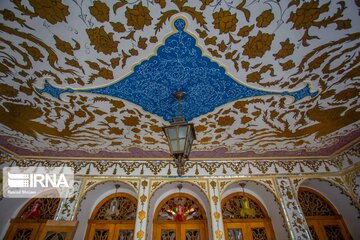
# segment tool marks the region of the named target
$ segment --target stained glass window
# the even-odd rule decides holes
[[[332,209],[325,199],[311,191],[309,191],[305,189],[300,189],[298,195],[299,202],[301,206],[303,212],[305,216],[333,216],[337,215]]]
[[[183,212],[187,212],[188,210],[192,208],[196,210],[196,213],[191,216],[191,219],[196,220],[203,220],[204,218],[201,211],[200,210],[198,205],[192,200],[184,196],[177,196],[179,197],[174,197],[170,199],[162,206],[158,216],[158,220],[171,220],[167,211],[168,210],[172,210],[176,208],[179,204],[183,206],[184,207]]]
[[[20,215],[20,218],[26,218],[30,212],[31,212],[33,207],[36,202],[40,202],[41,206],[40,207],[40,215],[38,219],[47,219],[51,220],[54,219],[56,213],[60,202],[60,199],[58,198],[37,198],[32,201]]]
[[[128,198],[123,196],[118,196],[107,201],[99,208],[96,214],[94,219],[97,220],[135,220],[136,218],[136,212],[137,208],[135,203]],[[110,207],[114,205],[115,202],[115,209],[110,209],[112,208]]]
[[[232,219],[253,218],[265,218],[266,216],[259,205],[254,201],[252,199],[248,198],[250,206],[250,208],[255,210],[255,215],[253,216],[246,215],[244,217],[240,215],[241,209],[242,208],[241,203],[241,199],[244,197],[240,195],[235,195],[229,199],[224,203],[222,207],[223,219]]]

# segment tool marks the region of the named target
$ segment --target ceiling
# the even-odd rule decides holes
[[[360,134],[360,80],[360,24],[359,1],[239,1],[185,0],[109,1],[13,0],[0,2],[0,144],[3,149],[24,157],[61,158],[84,158],[161,159],[169,157],[168,147],[161,127],[170,123],[177,114],[177,105],[173,94],[178,91],[186,92],[182,114],[195,125],[197,139],[193,147],[192,159],[325,157],[336,153],[358,141]]]

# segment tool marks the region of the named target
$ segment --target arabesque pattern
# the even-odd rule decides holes
[[[201,157],[208,150],[225,157],[233,153],[237,156],[260,156],[329,155],[359,136],[359,53],[360,36],[359,29],[358,1],[315,1],[202,1],[175,0],[171,1],[109,1],[17,0],[0,2],[0,98],[0,144],[21,155],[96,156],[167,157],[167,145],[160,127],[167,123],[163,118],[145,111],[142,106],[111,96],[82,93],[65,95],[67,103],[37,92],[33,86],[41,87],[45,79],[58,88],[78,90],[103,87],[120,80],[132,73],[135,66],[155,53],[157,48],[173,32],[172,23],[179,15],[189,22],[187,32],[197,39],[196,43],[207,57],[224,67],[228,75],[237,81],[252,88],[272,92],[293,92],[310,85],[311,92],[319,92],[316,96],[293,102],[288,96],[268,95],[234,100],[193,119],[198,139],[193,149],[195,155]],[[210,96],[212,91],[205,86],[194,91],[199,95],[203,91]],[[162,96],[160,92],[152,96],[156,101]],[[222,153],[216,152],[221,147]]]

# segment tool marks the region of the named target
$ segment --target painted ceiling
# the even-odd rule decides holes
[[[101,1],[79,0],[13,0],[0,2],[0,144],[3,148],[21,156],[71,158],[169,158],[168,147],[161,127],[170,123],[177,114],[177,104],[173,94],[178,91],[185,92],[182,114],[195,125],[197,138],[190,158],[248,158],[329,156],[359,140],[360,134],[360,80],[360,5],[359,1],[279,1],[173,0]]]

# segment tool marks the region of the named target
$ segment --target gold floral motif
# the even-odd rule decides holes
[[[43,55],[38,48],[30,46],[25,42],[21,44],[20,45],[25,48],[28,54],[36,61],[43,61],[41,60],[45,57]]]
[[[4,20],[15,21],[17,19],[14,13],[11,11],[7,9],[3,9],[5,10],[0,11],[2,13]]]
[[[222,231],[218,230],[216,230],[216,236],[218,240],[222,239],[223,233]]]
[[[250,25],[252,26],[245,26],[241,28],[240,29],[237,35],[243,37],[244,37],[248,36],[251,31],[253,30],[254,26],[255,25]]]
[[[256,19],[257,23],[256,26],[261,28],[266,27],[272,22],[274,18],[274,14],[273,14],[271,9],[270,9],[261,13]]]
[[[220,217],[220,213],[219,212],[215,212],[214,215],[214,216],[216,220],[216,222],[218,222]]]
[[[141,210],[138,215],[139,215],[139,218],[141,222],[142,222],[146,215],[146,212],[142,210]]]
[[[113,34],[115,33],[109,33],[105,32],[104,27],[103,25],[102,27],[98,28],[86,29],[86,31],[91,42],[97,52],[101,52],[107,55],[118,51],[117,47],[119,42],[113,40]]]
[[[147,199],[147,197],[143,194],[140,198],[142,205],[144,205],[144,204]]]
[[[54,38],[56,42],[55,46],[61,51],[70,55],[74,55],[72,47],[70,43],[65,41],[61,40],[58,36],[54,35]]]
[[[258,72],[255,72],[248,74],[246,78],[246,81],[249,82],[260,82],[258,81],[262,80],[261,74]],[[238,131],[237,134],[239,133]]]
[[[127,19],[127,24],[134,27],[134,29],[139,30],[143,30],[144,26],[148,26],[151,24],[152,18],[149,13],[150,12],[148,8],[143,6],[142,5],[141,1],[139,4],[134,6],[132,9],[127,7],[127,9],[125,13],[125,15]]]
[[[121,121],[123,122],[125,126],[137,126],[139,123],[139,118],[135,116],[132,116],[128,117],[123,117],[125,118]]]
[[[280,42],[281,48],[277,53],[273,55],[276,58],[274,59],[284,58],[288,56],[293,54],[294,50],[294,46],[295,46],[292,42],[291,44],[288,38],[286,41],[282,42]]]
[[[141,230],[137,232],[137,237],[138,239],[142,239],[144,236],[144,231]]]
[[[111,70],[105,68],[101,68],[98,73],[98,75],[105,79],[110,80],[114,78],[113,73]]]
[[[243,46],[244,50],[243,54],[248,56],[250,58],[262,57],[265,53],[266,51],[270,50],[272,42],[274,38],[274,34],[269,34],[260,32],[256,35],[258,36],[251,36],[249,37],[249,41]]]
[[[213,196],[212,199],[212,200],[216,206],[217,202],[218,204],[218,197],[217,196]]]
[[[105,22],[109,21],[109,8],[105,3],[98,1],[94,1],[94,5],[90,7],[89,8],[91,15],[93,15],[97,20],[97,21],[101,22]]]
[[[141,182],[142,187],[144,188],[148,186],[148,181],[144,180]]]
[[[286,71],[291,69],[295,67],[295,63],[291,60],[289,60],[284,63],[280,63],[280,66],[281,64],[283,70]]]
[[[217,185],[217,184],[213,179],[210,183],[211,186],[214,190],[215,188]]]
[[[126,31],[125,27],[122,23],[118,22],[114,23],[116,22],[111,22],[111,24],[113,28],[114,31],[119,32],[124,32]]]
[[[232,117],[228,116],[223,116],[225,117],[220,117],[218,120],[218,124],[221,126],[231,126],[235,121],[236,120]]]
[[[48,21],[49,23],[54,24],[65,21],[66,23],[66,18],[70,13],[68,9],[69,7],[63,4],[61,0],[29,0],[30,5],[34,8],[35,13],[42,18]]]
[[[322,5],[319,9],[319,1],[315,0],[313,0],[309,2],[304,2],[302,6],[299,8],[297,8],[296,13],[292,12],[288,21],[289,21],[293,22],[294,26],[297,30],[302,28],[306,29],[310,28],[313,24],[315,20],[319,18],[320,14],[329,11],[328,7],[330,2],[327,2],[329,3]]]
[[[206,7],[214,1],[215,0],[201,0],[202,4],[200,8],[201,10],[205,10]]]
[[[234,32],[236,29],[237,24],[238,20],[236,17],[236,14],[231,14],[231,12],[229,11],[225,11],[222,9],[219,10],[221,11],[213,13],[213,15],[214,23],[213,21],[214,27],[215,29],[219,29],[220,30],[220,34],[232,32]]]

